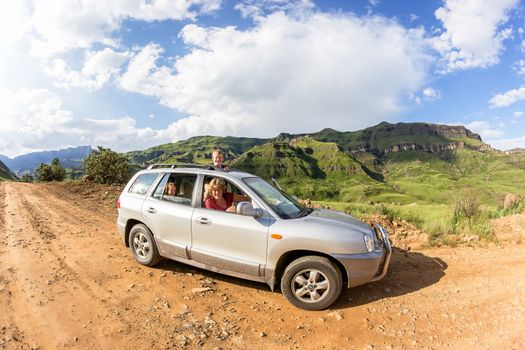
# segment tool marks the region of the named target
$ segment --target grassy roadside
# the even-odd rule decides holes
[[[345,212],[365,221],[371,217],[381,216],[387,219],[390,223],[405,222],[411,224],[428,235],[428,246],[455,246],[465,243],[471,244],[477,242],[482,244],[498,242],[491,225],[491,219],[523,212],[525,208],[525,201],[523,200],[511,209],[505,209],[487,206],[474,203],[474,212],[469,213],[457,203],[453,205],[439,204],[425,204],[413,203],[408,205],[388,204],[372,204],[349,203],[322,201],[314,201],[315,205]]]

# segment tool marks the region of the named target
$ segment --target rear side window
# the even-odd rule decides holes
[[[148,191],[148,190],[157,177],[158,174],[151,173],[149,174],[145,174],[141,175],[138,177],[130,188],[128,192],[141,195],[145,195]]]
[[[194,190],[194,186],[197,178],[197,176],[193,174],[185,174],[167,173],[160,182],[153,194],[154,198],[180,204],[191,205],[192,194]]]

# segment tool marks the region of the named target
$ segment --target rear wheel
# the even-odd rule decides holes
[[[136,261],[143,265],[150,266],[154,266],[160,261],[161,257],[156,246],[155,241],[151,232],[145,225],[141,224],[136,224],[131,230],[129,236],[129,244],[132,254]]]
[[[305,256],[295,260],[287,266],[281,280],[281,289],[283,294],[290,303],[297,307],[308,310],[319,310],[327,308],[337,300],[342,290],[342,276],[340,270],[328,258],[317,256]]]

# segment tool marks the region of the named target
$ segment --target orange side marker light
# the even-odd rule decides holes
[[[271,238],[276,239],[281,239],[283,238],[282,235],[278,234],[271,234]]]

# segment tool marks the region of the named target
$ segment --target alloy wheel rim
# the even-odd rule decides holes
[[[330,283],[326,275],[322,272],[316,269],[306,269],[296,273],[291,282],[292,291],[295,297],[301,301],[307,303],[316,303],[321,301],[327,296],[330,289]]]
[[[133,240],[133,246],[134,250],[138,256],[142,259],[147,259],[151,253],[150,244],[150,243],[144,233],[141,232],[136,235],[135,236]]]

